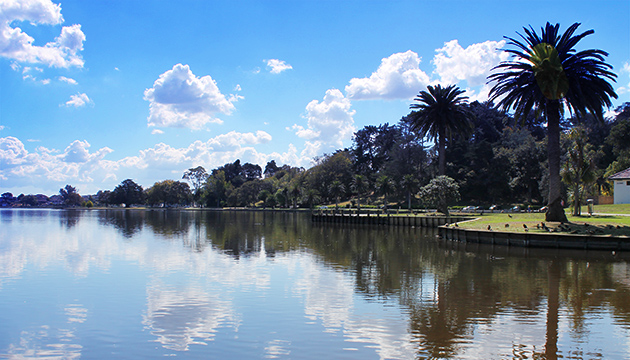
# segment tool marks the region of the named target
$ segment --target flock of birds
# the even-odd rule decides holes
[[[561,223],[557,227],[553,228],[547,226],[544,221],[540,223],[536,224],[536,230],[543,230],[547,232],[567,232],[573,234],[593,235],[598,234],[602,234],[605,232],[603,230],[595,226],[585,223],[581,226],[572,227],[568,225]],[[617,225],[616,227],[612,225],[607,225],[606,228],[610,230],[615,229],[621,229],[621,226]],[[522,224],[523,229],[526,233],[530,230],[527,224]],[[487,231],[492,231],[493,229],[491,225],[487,225]],[[510,227],[510,223],[506,223],[504,226],[506,229]],[[458,226],[457,222],[452,225],[457,228]],[[513,218],[512,215],[508,214],[508,218]],[[446,223],[446,227],[450,226]]]

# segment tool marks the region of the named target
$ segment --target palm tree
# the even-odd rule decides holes
[[[384,196],[384,207],[385,211],[387,211],[388,203],[388,195],[393,192],[394,186],[393,182],[389,176],[385,175],[381,175],[377,180],[376,185],[377,191],[379,194]]]
[[[564,34],[559,34],[559,24],[553,26],[548,22],[539,35],[532,29],[523,28],[526,35],[519,34],[523,42],[506,36],[509,44],[517,49],[504,50],[513,56],[512,61],[506,61],[493,68],[495,72],[489,76],[489,82],[495,82],[490,92],[490,101],[499,100],[498,106],[504,110],[514,109],[516,118],[524,118],[533,110],[545,116],[547,122],[548,138],[549,186],[547,221],[567,221],[562,205],[561,194],[559,128],[560,118],[564,108],[580,116],[589,112],[603,122],[602,108],[611,106],[611,98],[618,98],[608,80],[615,81],[616,75],[610,71],[612,67],[603,60],[608,54],[601,50],[594,49],[577,52],[574,47],[581,39],[595,32],[591,29],[579,35],[573,35],[580,24],[576,22],[566,30]]]
[[[343,184],[338,180],[334,180],[331,184],[329,188],[329,191],[331,195],[335,197],[335,203],[337,209],[338,207],[339,199],[341,195],[345,192],[345,188]]]
[[[354,176],[352,185],[352,189],[357,193],[358,201],[358,210],[360,211],[361,202],[361,198],[363,194],[367,192],[369,185],[366,176],[358,174]]]
[[[403,178],[400,183],[401,187],[407,192],[408,208],[410,212],[411,210],[411,199],[412,193],[414,193],[418,191],[418,190],[419,183],[415,176],[411,175],[412,174],[408,174],[403,177]]]
[[[463,105],[466,104],[468,97],[464,96],[459,96],[465,92],[454,85],[444,88],[439,84],[435,86],[427,86],[428,91],[421,91],[414,100],[420,103],[410,104],[410,109],[419,109],[410,113],[411,123],[411,129],[417,133],[423,138],[428,134],[430,139],[437,139],[438,151],[438,163],[439,175],[445,175],[446,167],[445,152],[446,142],[447,138],[451,138],[454,134],[466,134],[470,132],[472,128],[469,115],[466,109]]]

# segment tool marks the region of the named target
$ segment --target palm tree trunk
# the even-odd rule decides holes
[[[559,125],[560,117],[560,103],[556,100],[547,101],[546,108],[548,136],[548,152],[549,174],[549,185],[548,208],[546,215],[546,221],[568,222],[562,205],[561,190],[560,163],[560,146],[559,142],[560,134],[560,129]]]
[[[438,146],[438,167],[439,175],[446,175],[446,171],[445,146],[445,136],[444,131],[441,127],[439,131]]]

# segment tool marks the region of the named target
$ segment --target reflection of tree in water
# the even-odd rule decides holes
[[[433,232],[423,229],[375,227],[368,228],[356,226],[323,224],[314,227],[310,237],[305,240],[306,246],[313,249],[328,263],[342,266],[355,274],[356,290],[370,297],[391,297],[397,294],[401,305],[408,309],[410,318],[410,331],[417,341],[419,358],[451,358],[460,354],[467,339],[474,335],[475,326],[481,323],[490,324],[505,313],[511,313],[518,318],[527,318],[535,314],[546,314],[546,338],[541,340],[542,348],[527,343],[522,355],[537,358],[555,359],[561,355],[558,350],[559,309],[564,306],[571,315],[573,336],[587,336],[588,321],[583,314],[602,306],[611,306],[616,317],[622,324],[630,324],[630,286],[616,280],[614,274],[621,272],[610,254],[477,246],[473,248],[465,244],[436,243]],[[617,277],[628,282],[630,272],[625,262],[625,273]]]
[[[144,224],[146,212],[142,210],[132,209],[108,209],[103,212],[100,215],[99,221],[105,224],[112,225],[121,232],[124,237],[130,239],[142,230]]]
[[[77,225],[82,215],[84,210],[76,209],[66,209],[60,211],[59,215],[60,223],[64,226],[69,229]]]
[[[273,257],[278,252],[297,250],[300,246],[300,235],[310,226],[310,222],[305,221],[306,216],[298,221],[299,214],[284,212],[258,211],[213,212],[204,212],[201,224],[206,233],[206,239],[212,246],[229,254],[236,259],[265,251],[266,257]]]

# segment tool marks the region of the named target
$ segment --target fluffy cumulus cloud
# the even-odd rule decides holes
[[[322,102],[313,99],[306,107],[306,113],[304,117],[307,121],[307,127],[296,124],[287,129],[294,131],[298,136],[307,140],[303,156],[308,157],[312,157],[321,153],[321,151],[329,151],[343,146],[343,142],[350,139],[355,130],[353,117],[355,113],[351,108],[351,103],[349,99],[345,97],[339,89],[328,89]]]
[[[348,98],[352,100],[395,99],[405,99],[413,97],[422,88],[431,82],[428,75],[419,68],[421,60],[417,53],[410,50],[403,53],[396,53],[382,60],[380,65],[376,71],[366,78],[353,78],[345,88],[346,93]]]
[[[88,104],[92,104],[92,100],[84,93],[79,93],[75,95],[71,95],[70,100],[69,100],[64,104],[63,105],[67,107],[73,107],[77,108],[82,107]]]
[[[19,139],[10,136],[0,139],[0,177],[3,181],[3,187],[27,186],[25,185],[38,186],[49,184],[48,189],[54,189],[67,182],[82,183],[91,183],[96,178],[104,178],[111,167],[111,163],[103,158],[114,150],[104,147],[94,152],[89,152],[90,144],[86,141],[77,140],[73,142],[62,151],[40,147],[30,153]]]
[[[220,113],[228,115],[234,110],[234,103],[241,97],[237,96],[227,97],[221,93],[216,83],[209,75],[198,77],[192,72],[188,65],[177,64],[171,69],[160,75],[154,83],[153,87],[144,91],[144,99],[150,102],[150,114],[148,118],[148,125],[158,127],[170,127],[200,129],[209,122],[222,123],[221,119],[215,118],[215,114]]]
[[[620,71],[620,76],[619,83],[624,84],[629,80],[630,76],[630,62],[626,62],[623,67]],[[626,86],[621,86],[617,88],[617,93],[620,95],[630,93],[630,82],[628,82]]]
[[[508,59],[508,54],[500,49],[505,45],[505,41],[489,41],[473,44],[464,49],[456,40],[446,42],[442,48],[436,50],[437,53],[432,61],[435,67],[434,71],[440,78],[440,82],[446,84],[455,84],[463,80],[467,81],[468,85],[474,87],[482,85],[486,83],[486,79],[493,67]]]
[[[114,151],[107,146],[91,152],[89,141],[75,140],[62,150],[51,149],[41,146],[30,152],[21,140],[12,136],[0,138],[0,177],[3,189],[13,189],[26,188],[39,190],[29,190],[51,195],[67,184],[75,185],[83,194],[94,193],[101,189],[112,189],[123,180],[130,178],[147,188],[155,182],[167,179],[179,180],[186,169],[200,165],[209,170],[241,158],[242,162],[256,163],[262,166],[273,159],[279,163],[306,166],[310,160],[299,156],[295,146],[290,145],[286,152],[263,153],[255,149],[257,145],[269,143],[272,139],[271,135],[263,131],[247,132],[243,133],[232,131],[212,138],[207,141],[196,141],[185,147],[176,147],[163,143],[159,143],[150,148],[139,150],[137,155],[129,156],[116,160],[106,159]]]
[[[268,70],[273,74],[278,74],[286,70],[288,70],[293,69],[291,65],[288,64],[284,61],[276,59],[271,59],[269,60],[265,60],[267,67]]]
[[[61,6],[49,0],[26,0],[14,1],[0,1],[0,56],[22,63],[37,63],[53,67],[65,68],[73,66],[82,67],[84,63],[80,53],[83,49],[83,44],[86,38],[79,24],[62,27],[60,35],[53,41],[41,46],[33,45],[35,39],[20,28],[11,26],[15,22],[29,22],[34,25],[57,25],[62,24],[64,20],[61,14]]]

